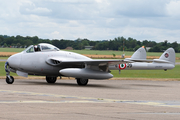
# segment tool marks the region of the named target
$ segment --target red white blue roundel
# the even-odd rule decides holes
[[[167,53],[165,53],[165,57],[168,58],[169,56],[169,54]]]
[[[125,69],[126,68],[126,64],[119,64],[119,69]]]

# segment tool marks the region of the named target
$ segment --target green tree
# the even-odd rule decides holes
[[[3,46],[6,47],[7,47],[7,44],[5,42]]]
[[[172,47],[174,48],[175,52],[178,52],[179,50],[177,41],[176,41],[172,43],[171,46]]]

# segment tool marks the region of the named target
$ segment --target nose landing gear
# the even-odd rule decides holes
[[[10,70],[8,62],[6,62],[5,65],[6,76],[6,80],[7,84],[12,84],[14,82],[14,78],[11,76],[10,75]]]
[[[6,79],[7,84],[12,84],[14,82],[14,78],[11,76],[7,76]]]

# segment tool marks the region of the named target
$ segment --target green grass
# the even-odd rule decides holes
[[[115,54],[117,55],[121,55],[124,53],[121,51],[112,51],[108,50],[110,51],[106,50],[101,50],[103,51],[97,50],[66,50],[64,51],[69,51],[81,54],[85,54],[96,55],[111,55]],[[125,51],[126,55],[130,55],[133,53],[131,52],[126,52]]]
[[[118,70],[112,70],[111,72],[114,76],[115,77],[130,78],[180,78],[180,74],[179,73],[180,69],[180,65],[176,65],[176,67],[174,69],[165,71],[163,70],[121,70],[121,74],[120,75]],[[5,62],[0,62],[0,76],[6,76],[5,69],[4,71],[4,66]],[[17,74],[11,72],[12,77],[13,76],[17,76]]]
[[[0,57],[0,59],[5,59],[5,60],[9,58],[7,57]]]
[[[130,78],[179,78],[180,80],[180,75],[179,73],[180,69],[180,65],[176,65],[174,69],[165,71],[163,70],[121,70],[121,74],[120,75],[118,70],[112,70],[111,72],[114,76],[115,77]]]
[[[5,62],[0,62],[0,76],[6,76],[6,73],[4,67]],[[11,72],[12,77],[13,76],[17,76],[17,74]]]
[[[81,54],[85,54],[98,55],[114,55],[112,54],[118,55],[122,55],[123,53],[123,51],[119,51],[105,50],[99,51],[101,50],[66,50],[64,51],[69,51]],[[0,52],[20,52],[24,50],[24,48],[0,48]],[[147,56],[162,56],[160,55],[164,52],[147,52]],[[124,51],[125,55],[130,56],[135,52]],[[176,57],[179,57],[180,59],[180,53],[176,53]]]
[[[21,52],[22,51],[26,49],[24,48],[0,48],[0,52]]]

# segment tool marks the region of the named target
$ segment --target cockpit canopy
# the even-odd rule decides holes
[[[29,46],[28,48],[24,50],[26,53],[29,53],[41,51],[59,51],[59,48],[56,47],[50,44],[45,43],[41,43],[39,44],[34,46],[34,45]]]

